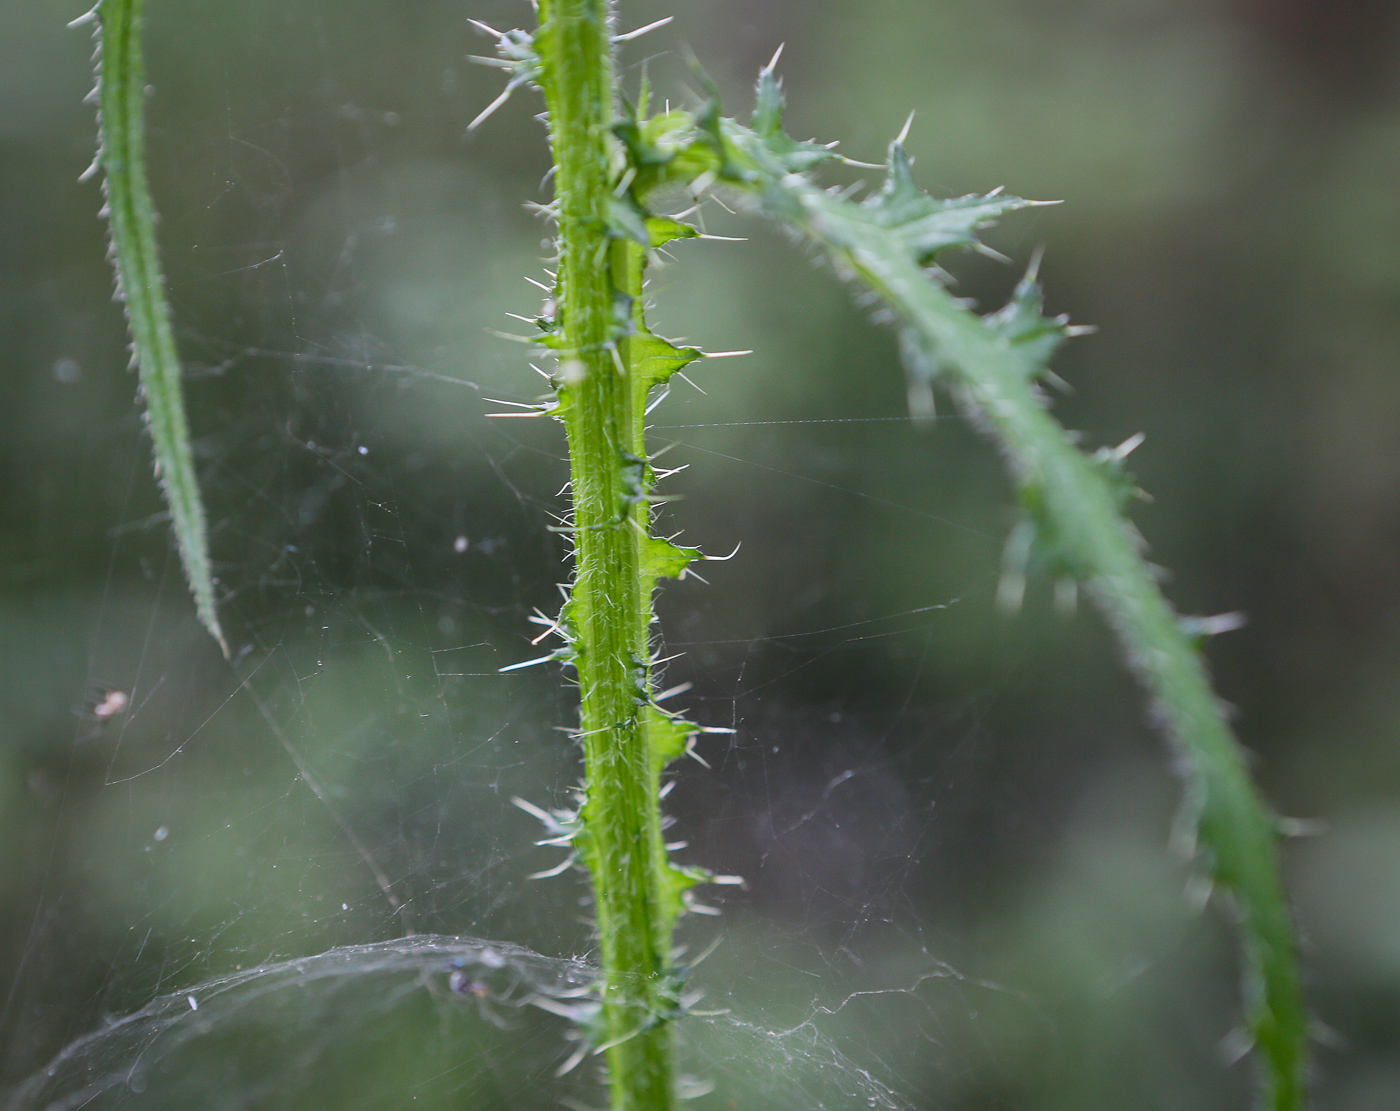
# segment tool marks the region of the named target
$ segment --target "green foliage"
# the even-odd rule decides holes
[[[752,128],[719,117],[714,101],[688,118],[675,112],[633,133],[656,136],[644,152],[647,182],[729,187],[824,251],[840,271],[880,294],[899,315],[910,376],[920,384],[938,378],[952,391],[966,415],[996,440],[1006,455],[1027,518],[1008,541],[1009,572],[1016,576],[1037,547],[1052,568],[1084,584],[1117,634],[1126,658],[1151,695],[1156,716],[1178,749],[1187,779],[1183,826],[1192,830],[1201,868],[1234,896],[1243,920],[1247,970],[1244,994],[1249,1027],[1264,1062],[1264,1103],[1277,1111],[1303,1107],[1306,1033],[1292,927],[1275,854],[1276,823],[1252,785],[1244,758],[1206,676],[1198,637],[1172,612],[1141,552],[1141,538],[1122,513],[1136,490],[1121,461],[1134,442],[1085,456],[1049,414],[1039,383],[1051,376],[1047,361],[1072,330],[1065,319],[1045,317],[1033,269],[1000,311],[982,317],[943,289],[935,262],[949,248],[977,246],[976,232],[999,216],[1033,202],[997,195],[935,200],[916,187],[901,137],[891,144],[884,187],[861,204],[819,186],[804,171],[833,155],[829,147],[794,141],[781,130],[781,94],[771,66],[760,76]]]
[[[496,34],[510,90],[537,84],[546,98],[554,156],[559,259],[554,317],[540,320],[539,344],[553,354],[553,398],[538,409],[564,422],[570,448],[575,568],[570,600],[550,628],[564,643],[552,656],[578,671],[586,777],[577,810],[548,812],[520,803],[545,823],[549,843],[569,847],[592,874],[602,966],[598,1001],[571,1010],[591,1048],[607,1054],[614,1108],[663,1111],[677,1100],[670,1024],[686,1012],[685,971],[672,957],[672,934],[696,884],[732,880],[669,863],[659,811],[665,766],[691,750],[697,726],[658,707],[652,681],[652,594],[658,579],[680,576],[702,554],[651,534],[657,472],[647,454],[643,425],[655,390],[703,354],[653,335],[643,317],[643,278],[650,251],[698,231],[649,207],[657,190],[680,185],[696,196],[720,187],[807,239],[845,275],[879,294],[897,314],[916,416],[931,414],[933,384],[949,389],[970,419],[993,436],[1008,460],[1025,517],[1008,540],[1001,601],[1013,610],[1032,561],[1084,587],[1102,610],[1180,755],[1188,784],[1184,822],[1203,869],[1235,898],[1244,924],[1247,1020],[1265,1067],[1264,1101],[1276,1111],[1302,1108],[1305,1030],[1292,932],[1275,856],[1276,823],[1258,797],[1206,675],[1198,648],[1211,623],[1180,621],[1162,595],[1124,511],[1137,491],[1121,463],[1134,442],[1086,456],[1049,414],[1042,383],[1054,381],[1048,359],[1073,330],[1064,318],[1047,316],[1033,266],[1004,308],[983,317],[947,292],[936,264],[951,248],[981,248],[977,233],[1003,215],[1036,203],[998,194],[935,200],[916,186],[902,136],[890,145],[884,186],[861,203],[816,184],[811,171],[838,158],[831,146],[794,140],[782,129],[782,92],[771,65],[761,73],[750,127],[725,118],[714,95],[697,111],[648,114],[646,95],[619,117],[612,62],[611,7],[605,0],[539,0],[539,29]],[[113,242],[164,487],[200,617],[219,640],[205,538],[142,162],[140,0],[104,0],[97,10],[106,39],[100,93]]]

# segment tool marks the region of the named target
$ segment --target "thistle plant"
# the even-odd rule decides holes
[[[947,251],[979,246],[979,230],[1032,202],[998,193],[936,200],[916,186],[902,134],[890,144],[883,187],[860,203],[817,182],[820,167],[840,159],[832,145],[795,141],[784,130],[776,60],[761,72],[749,125],[725,117],[713,93],[696,109],[651,112],[646,84],[628,104],[616,86],[613,11],[609,0],[539,0],[537,28],[493,33],[510,90],[532,85],[544,94],[553,156],[558,255],[556,283],[533,340],[547,353],[551,395],[534,410],[565,424],[571,468],[571,512],[559,529],[574,543],[574,568],[568,602],[546,628],[561,644],[545,658],[567,664],[577,676],[585,773],[576,811],[546,811],[521,803],[547,823],[550,842],[567,846],[591,876],[601,965],[595,1000],[572,1011],[585,1047],[605,1056],[616,1111],[664,1111],[677,1105],[673,1029],[687,1008],[686,969],[673,950],[673,932],[697,884],[731,879],[671,864],[662,831],[663,773],[701,730],[657,704],[651,598],[659,580],[681,575],[702,553],[652,534],[658,472],[646,447],[645,420],[670,377],[704,355],[655,336],[644,321],[643,278],[653,251],[698,229],[652,208],[663,195],[723,193],[804,239],[852,283],[883,298],[896,321],[915,405],[927,412],[935,386],[951,393],[962,412],[1001,448],[1018,491],[1023,519],[1008,538],[999,602],[1014,612],[1032,562],[1094,599],[1150,698],[1152,715],[1174,747],[1186,790],[1179,827],[1203,874],[1231,897],[1238,911],[1246,971],[1243,1004],[1260,1065],[1260,1105],[1281,1111],[1304,1107],[1305,1023],[1290,919],[1276,860],[1277,822],[1260,799],[1204,670],[1200,642],[1219,622],[1180,619],[1165,600],[1125,511],[1137,489],[1123,462],[1133,443],[1085,454],[1051,416],[1043,388],[1052,354],[1077,329],[1044,313],[1034,264],[1003,308],[983,316],[948,292],[939,263]],[[104,37],[99,86],[111,231],[157,458],[181,553],[201,618],[221,643],[203,521],[191,459],[142,163],[140,27],[142,0],[102,0],[96,11]]]

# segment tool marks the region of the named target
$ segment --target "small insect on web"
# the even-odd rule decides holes
[[[130,709],[131,699],[127,692],[104,683],[91,683],[80,702],[73,708],[73,713],[82,720],[90,723],[94,726],[78,738],[79,742],[91,741],[101,735],[108,723],[123,716]]]
[[[130,697],[125,691],[99,683],[93,683],[85,693],[82,703],[74,710],[78,716],[99,724],[103,724],[125,713],[130,704]]]
[[[518,1007],[525,1005],[530,999],[514,999],[514,993],[521,983],[519,972],[510,971],[509,982],[499,989],[493,987],[491,980],[493,974],[508,968],[508,960],[494,948],[487,946],[468,954],[453,956],[447,963],[448,972],[447,983],[449,992],[457,998],[474,1000],[480,1017],[498,1029],[509,1029],[509,1024],[488,1005],[492,1002]]]

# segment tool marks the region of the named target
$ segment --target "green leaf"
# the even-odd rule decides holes
[[[703,356],[701,351],[693,348],[678,348],[668,341],[649,332],[640,332],[630,338],[633,372],[646,389],[666,382],[674,373]]]
[[[656,248],[678,239],[699,237],[700,232],[695,228],[669,217],[656,215],[649,212],[639,203],[634,194],[629,192],[626,196],[611,198],[609,213],[610,226],[613,234],[631,239],[645,247]]]
[[[983,318],[988,328],[1005,342],[1014,354],[1027,379],[1033,379],[1045,373],[1052,355],[1070,334],[1067,316],[1047,317],[1043,314],[1043,291],[1031,276],[1027,276],[1019,282],[1012,297],[1003,308]]]
[[[666,540],[656,537],[648,536],[643,546],[643,559],[642,574],[644,579],[654,582],[662,578],[678,578],[689,564],[703,557],[699,549],[691,547],[679,547]]]
[[[615,197],[610,198],[609,213],[609,228],[613,235],[631,239],[645,246],[650,246],[651,237],[645,213],[641,211],[631,196]]]
[[[685,753],[687,742],[697,731],[697,726],[677,716],[669,715],[653,704],[648,704],[643,711],[643,719],[655,772],[659,774],[665,766]]]
[[[921,381],[938,376],[949,383],[971,419],[998,441],[1036,529],[1020,528],[1011,547],[1022,566],[1038,540],[1050,561],[1081,578],[1118,636],[1125,658],[1151,696],[1154,716],[1180,752],[1188,802],[1185,817],[1197,834],[1200,864],[1235,900],[1241,915],[1247,974],[1244,996],[1248,1024],[1267,1070],[1266,1104],[1276,1111],[1299,1111],[1305,1104],[1306,1026],[1292,925],[1277,866],[1275,822],[1250,779],[1244,754],[1222,714],[1192,638],[1185,633],[1142,554],[1142,538],[1121,513],[1135,488],[1121,466],[1122,450],[1087,458],[1049,414],[1037,386],[1052,353],[1071,332],[1064,319],[1044,316],[1039,288],[1028,277],[1005,308],[983,318],[948,293],[924,268],[942,249],[976,244],[976,232],[1002,214],[1032,202],[993,194],[935,201],[917,188],[901,142],[891,144],[888,177],[881,192],[860,205],[833,194],[781,162],[783,139],[770,91],[760,80],[760,111],[753,131],[727,120],[719,128],[754,173],[728,177],[724,183],[753,197],[768,215],[805,236],[849,274],[882,296],[895,310],[906,333],[906,360]]]
[[[648,243],[651,248],[657,248],[677,239],[700,237],[700,233],[696,228],[665,216],[649,215],[645,221]]]
[[[200,620],[228,658],[230,652],[218,620],[208,546],[206,518],[191,450],[181,382],[181,369],[173,336],[155,235],[156,215],[147,184],[144,124],[145,79],[142,49],[143,0],[102,0],[96,10],[99,32],[98,98],[101,130],[100,155],[119,291],[125,304],[154,453],[156,470],[170,513],[179,553]]]
[[[1006,213],[1031,206],[1034,202],[1003,194],[966,196],[939,200],[930,196],[914,184],[911,163],[902,143],[896,139],[889,148],[887,177],[882,190],[860,206],[868,222],[876,227],[890,231],[903,249],[918,262],[925,264],[933,261],[937,254],[951,247],[971,247],[978,243],[977,231],[989,226]]]
[[[755,108],[751,120],[753,132],[761,137],[770,156],[787,172],[805,172],[820,163],[837,158],[832,147],[811,142],[795,141],[782,128],[782,115],[784,100],[780,81],[769,66],[761,73],[756,92]]]

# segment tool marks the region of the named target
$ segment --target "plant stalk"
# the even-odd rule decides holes
[[[575,844],[592,875],[601,957],[602,1028],[594,1037],[606,1050],[614,1111],[668,1111],[675,1106],[670,1016],[676,1005],[669,981],[671,925],[669,875],[658,807],[659,769],[648,734],[650,581],[645,574],[649,521],[641,438],[644,401],[629,375],[631,303],[640,296],[644,248],[610,233],[609,212],[614,186],[614,101],[610,10],[606,0],[541,0],[535,41],[553,145],[560,250],[556,326],[560,412],[566,426],[571,462],[575,572],[567,618],[581,693],[580,733],[585,753],[587,795]]]
[[[1012,369],[975,316],[961,312],[949,293],[923,276],[914,263],[893,254],[854,251],[847,257],[860,277],[906,315],[944,355],[970,417],[987,427],[1005,448],[1017,483],[1035,499],[1117,637],[1125,659],[1151,696],[1155,718],[1173,742],[1187,776],[1182,826],[1212,879],[1234,895],[1244,923],[1246,965],[1244,1003],[1251,1034],[1266,1063],[1263,1105],[1280,1111],[1299,1111],[1306,1102],[1304,1079],[1306,1029],[1292,925],[1276,855],[1278,826],[1253,785],[1242,749],[1225,720],[1199,652],[1162,593],[1140,551],[1137,535],[1122,517],[1110,488],[1034,397],[1029,383]]]
[[[902,136],[891,144],[886,185],[861,203],[820,187],[805,171],[833,157],[830,147],[793,141],[781,128],[782,95],[771,64],[760,75],[751,129],[720,117],[716,98],[697,114],[669,112],[624,131],[637,190],[687,182],[694,192],[717,181],[754,201],[766,214],[810,240],[844,272],[880,295],[899,314],[911,375],[948,384],[963,410],[1002,447],[1027,516],[1021,534],[1064,574],[1085,585],[1116,633],[1129,665],[1150,693],[1155,716],[1174,744],[1187,790],[1179,830],[1211,879],[1233,896],[1241,917],[1245,956],[1244,1013],[1262,1064],[1261,1104],[1275,1111],[1300,1111],[1306,1102],[1306,1026],[1292,925],[1276,858],[1277,823],[1251,782],[1245,759],[1210,686],[1196,634],[1183,625],[1159,589],[1139,535],[1123,512],[1133,484],[1120,466],[1125,448],[1085,456],[1048,412],[1039,387],[1054,349],[1073,332],[1063,318],[1045,318],[1033,274],[1027,274],[1007,307],[983,318],[956,299],[927,271],[941,250],[975,245],[977,229],[1030,202],[998,194],[935,201],[915,186]]]
[[[1074,577],[1084,583],[1117,636],[1126,661],[1151,696],[1154,716],[1175,747],[1187,791],[1180,827],[1211,880],[1234,896],[1242,921],[1245,956],[1244,1008],[1251,1036],[1262,1059],[1261,1105],[1276,1111],[1300,1111],[1306,1104],[1307,1031],[1292,923],[1277,860],[1278,824],[1252,783],[1245,756],[1212,689],[1199,648],[1162,593],[1142,553],[1142,539],[1123,514],[1114,482],[1074,445],[1040,400],[1025,353],[931,278],[902,238],[900,227],[871,217],[872,209],[833,195],[799,174],[784,173],[758,134],[725,120],[730,138],[755,160],[761,204],[768,214],[808,236],[844,269],[881,296],[920,337],[971,420],[1001,445],[1029,516]],[[897,180],[905,162],[900,141],[891,148],[891,175]],[[1059,328],[1064,323],[1041,320],[1037,327]]]

